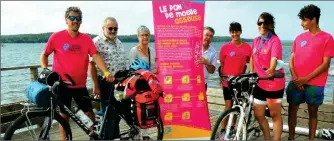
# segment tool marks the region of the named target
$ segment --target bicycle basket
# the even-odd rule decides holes
[[[33,82],[29,84],[26,90],[26,95],[27,99],[31,101],[33,103],[40,107],[46,107],[44,108],[50,107],[50,98],[53,92],[49,91],[49,87],[46,85],[37,81],[33,81]]]

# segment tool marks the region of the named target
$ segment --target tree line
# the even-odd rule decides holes
[[[1,35],[1,43],[45,43],[49,40],[48,39],[52,33],[53,32],[46,32],[48,33],[32,34],[26,34],[8,35]],[[123,42],[138,42],[138,40],[137,35],[118,35],[118,38]],[[231,37],[227,36],[215,36],[213,40],[213,42],[226,42],[231,41]],[[248,42],[252,42],[252,39],[246,39],[242,38],[243,41]],[[154,42],[154,35],[151,35],[150,37],[150,41],[153,42]],[[92,39],[98,35],[93,34],[89,34]]]

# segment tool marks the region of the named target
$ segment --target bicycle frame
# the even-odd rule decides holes
[[[238,98],[237,96],[238,92],[235,88],[233,89],[234,93],[233,98],[233,103],[232,108],[238,107],[240,110],[240,117],[238,121],[238,126],[236,131],[237,131],[235,136],[236,138],[236,140],[242,140],[239,138],[241,127],[242,129],[243,121],[248,124],[248,119],[250,118],[246,118],[244,117],[249,117],[251,111],[253,99],[254,97],[252,93],[253,93],[255,86],[254,82],[253,84],[252,82],[251,87],[252,91],[250,95],[248,92],[241,92],[241,94],[244,98],[241,99],[241,103],[239,103]],[[227,127],[230,127],[233,122],[233,116],[230,116],[227,125]],[[228,136],[231,130],[230,129],[230,128],[228,128],[226,129],[226,133]],[[247,124],[246,123],[246,128],[247,128]],[[243,134],[245,134],[244,132]]]

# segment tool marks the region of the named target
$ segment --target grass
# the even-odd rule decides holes
[[[292,46],[293,44],[293,42],[285,42],[287,43],[282,43],[282,46]]]

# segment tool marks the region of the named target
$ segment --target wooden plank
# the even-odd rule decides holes
[[[334,123],[326,122],[318,121],[317,128],[317,129],[324,128],[332,128],[334,127]],[[300,127],[304,128],[308,128],[308,119],[301,118],[297,118],[297,126]],[[283,122],[288,122],[288,117],[284,115],[281,117],[283,118]]]
[[[322,112],[318,112],[318,121],[327,122],[334,123],[334,114],[330,113]],[[308,118],[309,116],[308,110],[306,109],[299,109],[297,113],[297,118]],[[288,116],[288,111],[286,111],[282,110],[282,115]]]
[[[289,134],[290,133],[282,132],[281,139],[282,140],[288,140]]]
[[[318,111],[319,112],[323,112],[330,113],[334,114],[334,104],[329,103],[325,103],[321,105],[320,104]],[[287,109],[285,110],[288,110],[288,106],[289,104],[285,101],[287,100],[283,99],[282,102],[283,107]],[[300,103],[299,109],[308,109],[307,104],[305,103],[301,104]]]
[[[294,139],[296,140],[309,140],[309,137],[304,135],[300,135],[296,138]]]

